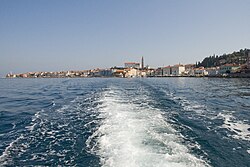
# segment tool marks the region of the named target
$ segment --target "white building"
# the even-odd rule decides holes
[[[174,76],[178,76],[182,75],[185,71],[185,66],[178,64],[180,65],[175,65],[171,67],[171,74]]]
[[[203,67],[198,67],[200,68],[195,68],[194,71],[194,75],[197,76],[207,76],[208,75],[208,71],[205,71],[207,70]]]
[[[139,76],[139,70],[133,68],[125,70],[126,71],[125,76],[126,78],[137,77]]]

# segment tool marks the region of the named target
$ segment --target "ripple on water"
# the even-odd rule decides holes
[[[64,105],[60,108],[53,110],[53,105],[49,111],[42,110],[34,114],[29,124],[25,127],[25,131],[17,138],[11,142],[0,157],[0,163],[4,165],[13,165],[18,164],[22,166],[26,166],[30,164],[35,165],[66,165],[73,166],[77,164],[84,156],[88,156],[85,148],[84,141],[85,135],[89,136],[90,134],[86,132],[91,130],[95,125],[95,122],[90,123],[95,116],[93,111],[95,108],[92,103],[85,103],[86,99],[83,97],[81,98],[77,98],[68,104]],[[94,156],[91,157],[92,161],[96,161]],[[88,98],[88,100],[92,100],[97,97]],[[90,163],[86,161],[81,164],[87,164]],[[92,126],[85,126],[86,123]]]

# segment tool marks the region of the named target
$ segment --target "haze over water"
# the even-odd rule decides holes
[[[138,167],[167,166],[195,167],[206,166],[223,167],[234,166],[247,167],[250,163],[250,114],[249,110],[250,98],[250,79],[193,78],[143,78],[139,79],[106,78],[87,78],[85,79],[1,79],[0,88],[0,166],[55,166],[59,165],[70,166]]]

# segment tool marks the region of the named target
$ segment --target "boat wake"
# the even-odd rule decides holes
[[[114,88],[110,88],[109,90],[105,91],[100,99],[102,106],[99,111],[99,118],[102,120],[100,126],[88,139],[86,143],[93,154],[97,154],[101,159],[102,166],[107,167],[128,167],[126,166],[135,167],[140,167],[155,166],[160,167],[167,166],[182,167],[186,166],[191,167],[209,166],[201,157],[197,157],[190,153],[188,147],[183,144],[181,136],[164,118],[162,112],[158,109],[152,107],[146,103],[141,104],[133,103],[133,101],[141,99],[132,99],[133,97],[127,95],[121,90]],[[143,102],[150,100],[144,95],[138,96],[137,94],[136,98],[143,98]]]

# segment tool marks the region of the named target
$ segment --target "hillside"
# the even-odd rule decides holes
[[[232,54],[224,54],[220,56],[216,55],[210,56],[203,59],[202,62],[198,62],[196,63],[196,67],[202,67],[200,66],[207,67],[211,67],[220,66],[226,64],[231,64],[235,63],[236,64],[245,64],[247,60],[247,56],[249,51],[250,51],[249,49],[241,49],[240,51],[231,53]]]

